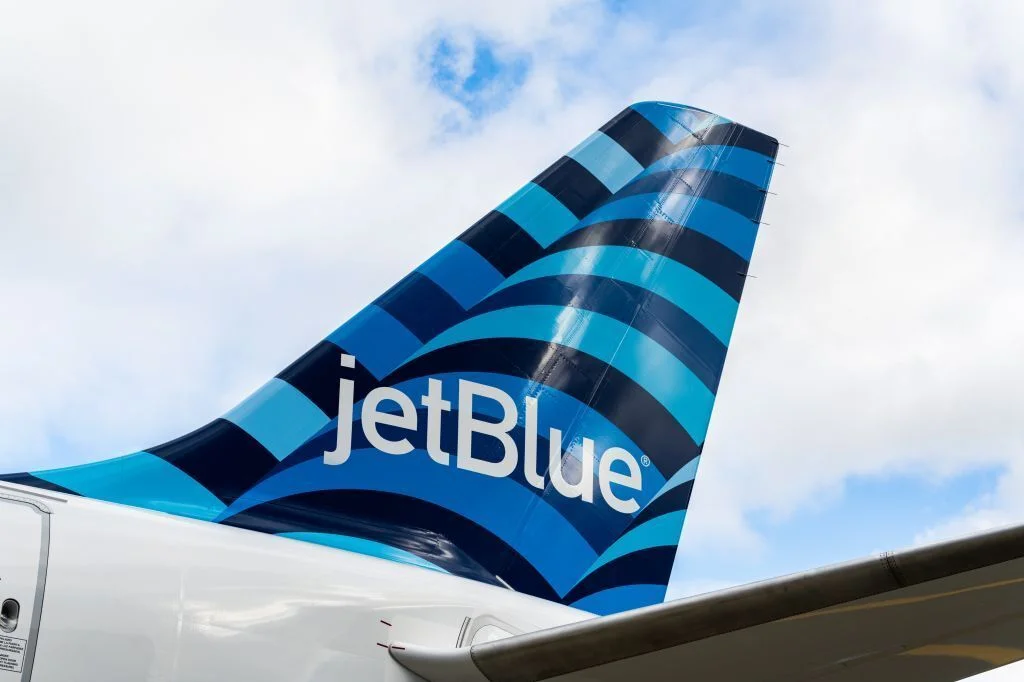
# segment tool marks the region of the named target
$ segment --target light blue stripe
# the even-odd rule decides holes
[[[714,171],[731,175],[752,183],[763,189],[767,187],[773,166],[768,157],[756,152],[741,148],[716,145],[694,147],[677,152],[655,162],[643,172],[642,176],[665,171],[694,168]]]
[[[278,460],[282,460],[329,422],[330,418],[303,394],[285,381],[274,377],[247,399],[227,413],[224,418],[240,427],[261,444]]]
[[[572,607],[600,615],[608,615],[664,602],[667,585],[631,584],[607,589],[587,596],[573,603]]]
[[[211,521],[225,509],[225,505],[213,494],[181,470],[166,461],[147,452],[139,452],[109,460],[65,468],[33,473],[39,478],[71,490],[84,497],[164,512],[180,516]]]
[[[730,122],[728,120],[706,111],[671,103],[650,101],[633,104],[631,108],[639,113],[656,127],[673,143],[677,144],[684,138],[695,132],[701,132],[714,125]]]
[[[649,193],[628,196],[604,205],[590,214],[576,225],[573,231],[598,223],[623,219],[654,219],[676,224],[701,233],[717,241],[749,261],[753,248],[758,225],[748,218],[715,202],[684,194],[661,194]]]
[[[373,490],[393,493],[426,501],[463,516],[500,538],[525,558],[561,594],[565,594],[582,572],[597,558],[597,554],[575,528],[550,505],[530,490],[513,480],[488,476],[458,468],[453,461],[450,466],[437,465],[423,449],[399,456],[389,455],[370,449],[352,451],[349,461],[340,466],[328,466],[319,458],[300,463],[264,480],[237,499],[225,514],[224,519],[267,501],[319,490]]]
[[[576,216],[545,189],[531,182],[526,185],[499,206],[496,209],[511,219],[534,238],[543,248],[548,246],[572,228],[577,222]]]
[[[676,472],[652,498],[651,502],[657,499],[664,494],[684,483],[694,480],[699,466],[700,456],[697,456]]]
[[[419,566],[444,573],[449,573],[442,568],[410,552],[382,543],[360,538],[336,534],[311,532],[288,532],[279,534],[280,536],[311,543],[323,545],[365,555],[411,565]]]
[[[580,579],[581,580],[602,566],[618,558],[637,551],[654,547],[665,546],[676,546],[679,542],[686,512],[682,510],[654,518],[627,532],[612,544],[597,560]]]
[[[575,160],[601,181],[611,191],[615,193],[643,171],[643,166],[631,155],[615,141],[599,130],[593,134],[566,155]]]
[[[665,298],[697,320],[724,344],[728,345],[738,308],[738,302],[705,277],[675,260],[635,248],[623,246],[596,245],[583,247],[557,252],[532,263],[516,273],[502,284],[498,291],[521,282],[544,277],[562,275],[590,275],[604,277],[636,285]]]
[[[428,277],[455,299],[464,309],[468,309],[501,283],[503,276],[494,266],[469,245],[459,240],[451,242],[426,262],[419,267],[418,271]]]
[[[431,340],[415,357],[436,349],[465,341],[489,338],[525,338],[568,346],[589,354],[609,364],[628,376],[652,395],[673,415],[699,446],[704,441],[715,395],[677,358],[659,344],[642,333],[614,319],[590,311],[573,308],[537,305],[501,309],[483,314],[460,323]]]
[[[369,305],[327,337],[327,340],[343,348],[356,357],[378,380],[399,365],[402,361],[420,347],[421,343],[417,337],[390,314],[375,305]]]

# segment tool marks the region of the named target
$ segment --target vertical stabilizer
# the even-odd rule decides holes
[[[705,111],[661,102],[642,102],[624,110],[227,414],[176,440],[116,459],[64,469],[3,476],[8,480],[315,542],[485,581],[604,614],[663,600],[753,248],[778,145],[774,139]]]

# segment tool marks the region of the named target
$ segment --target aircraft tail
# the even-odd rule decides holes
[[[227,414],[177,440],[111,460],[61,469],[0,476],[10,481],[319,543],[474,578],[603,614],[663,601],[777,153],[776,140],[700,109],[647,101],[624,110]]]

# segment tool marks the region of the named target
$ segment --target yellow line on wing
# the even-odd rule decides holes
[[[920,656],[932,656],[966,658],[981,661],[994,666],[1006,665],[1024,659],[1024,650],[1015,648],[983,645],[944,644],[931,644],[903,652],[901,655]]]
[[[796,620],[824,615],[861,611],[920,603],[962,594],[1014,585],[1024,583],[1024,577],[983,584],[935,594],[911,597],[896,598],[882,601],[859,604],[843,605],[789,617],[784,620]]]

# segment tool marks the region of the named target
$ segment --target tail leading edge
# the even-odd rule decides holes
[[[645,101],[624,110],[227,414],[177,440],[118,458],[61,469],[0,476],[9,481],[325,544],[488,582],[604,615],[663,601],[777,153],[776,140],[700,109]]]

